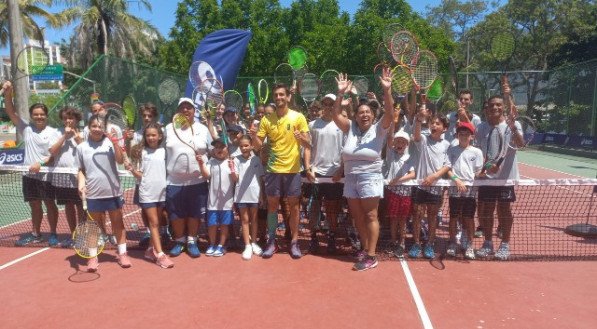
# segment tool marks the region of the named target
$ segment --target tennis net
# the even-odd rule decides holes
[[[544,180],[489,181],[483,179],[474,183],[475,197],[477,188],[490,185],[497,186],[512,185],[516,195],[516,201],[511,205],[514,221],[510,242],[511,259],[520,260],[586,260],[597,259],[597,233],[579,231],[577,224],[594,228],[597,223],[597,179],[549,179]],[[14,246],[19,237],[32,231],[31,210],[23,198],[22,177],[28,173],[27,167],[0,165],[0,246]],[[133,203],[135,180],[128,172],[121,171],[120,175],[124,201],[123,212],[128,243],[131,248],[137,247],[141,238],[145,232],[145,226],[142,221],[140,208]],[[436,184],[443,187],[444,201],[441,208],[441,221],[438,227],[435,248],[436,252],[444,253],[448,245],[449,191],[452,182],[448,180],[441,180]],[[62,168],[58,169],[44,167],[37,178],[43,178],[57,186],[67,186],[76,181],[76,171]],[[345,207],[339,215],[337,235],[339,241],[347,238],[351,225],[350,214]],[[59,214],[57,232],[60,240],[68,238],[70,233],[63,206],[59,205]],[[304,199],[301,220],[301,240],[308,240],[310,236],[307,209],[308,202]],[[380,253],[389,245],[390,239],[387,218],[381,218]],[[495,215],[492,241],[497,246],[500,241],[497,233],[498,219]],[[46,238],[50,232],[46,214],[44,214],[41,231]],[[480,248],[484,238],[475,238],[473,242],[475,249]],[[201,224],[200,241],[205,241],[205,225]],[[48,242],[41,242],[33,246],[46,246]],[[475,226],[479,225],[478,215],[475,215]],[[409,247],[410,235],[407,235],[407,248]],[[303,241],[301,246],[305,247],[309,242]],[[349,249],[347,241],[345,250]],[[105,226],[110,231],[110,225]],[[435,218],[427,220],[440,220]]]

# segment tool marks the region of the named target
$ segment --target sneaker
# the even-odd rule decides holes
[[[139,241],[139,246],[142,248],[147,248],[148,245],[149,247],[149,244],[151,236],[149,232],[145,232],[141,239]]]
[[[58,245],[59,243],[59,241],[56,233],[51,233],[48,239],[48,244],[50,247],[54,247]]]
[[[409,257],[412,258],[421,258],[422,256],[422,252],[421,245],[419,244],[414,244],[410,249],[408,253]]]
[[[496,253],[495,252],[495,257],[503,261],[508,260],[508,259],[510,255],[509,247],[509,243],[503,242],[501,242],[499,247]]]
[[[252,256],[253,252],[252,247],[249,243],[249,245],[246,245],[244,250],[241,255],[243,260],[250,260]]]
[[[150,246],[150,247],[145,250],[144,257],[149,260],[153,262],[154,262],[157,260],[157,256],[153,247]]]
[[[449,244],[447,249],[446,254],[452,257],[455,257],[456,255],[457,246],[456,243],[453,242]]]
[[[132,265],[128,256],[126,252],[122,254],[117,254],[117,260],[119,265],[123,268],[130,268]]]
[[[197,244],[198,243],[192,242],[191,243],[187,243],[187,253],[190,257],[195,258],[201,257],[200,256],[200,251]]]
[[[32,233],[29,233],[22,236],[16,241],[15,245],[18,246],[23,246],[34,243],[39,243],[43,241],[43,239],[41,235],[37,236]]]
[[[432,245],[430,244],[426,244],[424,248],[423,253],[424,257],[428,259],[433,259],[435,256],[434,250]]]
[[[394,256],[398,258],[403,258],[405,249],[405,246],[403,245],[398,244],[394,250],[393,251]]]
[[[302,257],[302,254],[300,249],[298,245],[298,241],[292,241],[290,247],[290,256],[294,259],[298,259]]]
[[[367,253],[363,250],[357,250],[353,255],[355,259],[359,262],[363,261],[367,255]]]
[[[92,257],[94,258],[89,258],[87,261],[87,272],[92,272],[92,273],[97,271],[99,266],[99,262],[97,257]]]
[[[212,245],[210,245],[206,251],[205,254],[207,256],[213,256],[214,253],[216,249],[216,247]]]
[[[251,246],[253,254],[257,256],[261,256],[263,254],[263,250],[262,249],[257,243],[253,242],[252,244],[251,242]]]
[[[276,253],[278,249],[275,239],[268,239],[267,245],[265,250],[264,250],[261,257],[267,259],[272,257],[274,253]]]
[[[483,237],[483,231],[481,226],[478,226],[475,231],[474,236],[474,237],[478,238]]]
[[[464,255],[465,259],[472,260],[476,259],[475,258],[475,255],[474,250],[472,246],[468,246],[470,247],[467,247],[465,252]]]
[[[486,258],[493,254],[493,245],[491,241],[487,241],[487,239],[483,244],[481,249],[477,250],[476,252],[476,256],[482,258]]]
[[[175,265],[174,264],[166,254],[162,254],[161,256],[157,257],[156,261],[155,261],[157,265],[164,269],[171,268]]]
[[[319,246],[319,242],[317,238],[318,237],[312,237],[309,244],[309,253],[312,254],[316,254],[318,250]]]
[[[212,256],[216,257],[220,257],[225,255],[226,253],[226,249],[222,246],[218,245],[220,246],[217,246]]]
[[[170,251],[169,252],[170,256],[175,257],[179,256],[185,249],[185,244],[182,242],[177,241]]]
[[[74,242],[71,237],[69,237],[67,238],[61,242],[60,243],[61,247],[64,248],[73,248],[74,246]]]
[[[358,271],[363,271],[377,267],[378,264],[377,257],[373,256],[368,256],[363,259],[363,260],[358,262],[354,264],[353,269],[353,270]]]
[[[328,238],[327,249],[327,253],[330,254],[335,254],[337,251],[336,243],[335,238],[334,236],[329,236]]]

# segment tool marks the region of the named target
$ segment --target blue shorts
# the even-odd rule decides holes
[[[301,197],[301,177],[299,173],[266,173],[264,178],[265,188],[265,194],[269,197]]]
[[[111,211],[122,208],[124,202],[123,197],[119,196],[117,197],[97,199],[87,199],[87,207],[89,212],[100,212]]]
[[[259,203],[235,203],[235,204],[238,209],[245,208],[258,208]]]
[[[159,202],[153,202],[143,203],[139,203],[139,206],[143,209],[153,208],[157,207],[161,208],[165,208],[166,203],[163,201]]]
[[[233,214],[232,210],[208,210],[207,215],[207,226],[226,225],[230,225],[232,222],[233,218]]]
[[[363,173],[361,174],[345,174],[343,196],[347,198],[372,198],[376,197],[383,198],[384,189],[382,173]]]
[[[200,183],[200,184],[185,186],[180,186],[168,185],[166,189],[166,208],[169,220],[175,220],[181,218],[192,218],[199,219],[204,217],[206,212],[208,193],[208,183]]]

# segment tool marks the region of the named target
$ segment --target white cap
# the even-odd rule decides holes
[[[332,94],[334,93],[328,93],[330,94],[326,94],[322,99],[322,101],[326,99],[327,98],[328,98],[335,102],[336,100],[336,95]]]
[[[195,105],[192,99],[185,97],[181,97],[183,98],[180,98],[178,102],[178,106],[179,106],[184,103],[185,103],[185,102],[190,104],[194,106],[192,107],[195,107]]]
[[[398,138],[399,137],[404,139],[408,142],[410,142],[410,138],[408,133],[401,129],[402,130],[400,130],[394,134],[394,138]]]

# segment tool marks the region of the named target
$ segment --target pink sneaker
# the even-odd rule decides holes
[[[163,268],[171,268],[175,265],[174,264],[165,253],[161,255],[163,256],[157,257],[156,262],[157,265]]]
[[[117,254],[117,256],[118,264],[123,268],[130,268],[132,265],[128,256],[127,253],[122,253],[124,254]]]
[[[150,246],[150,247],[146,249],[144,256],[147,259],[153,262],[157,261],[157,256],[153,247]]]
[[[97,271],[99,266],[98,258],[96,257],[94,257],[87,260],[87,272],[92,272],[92,273]]]

